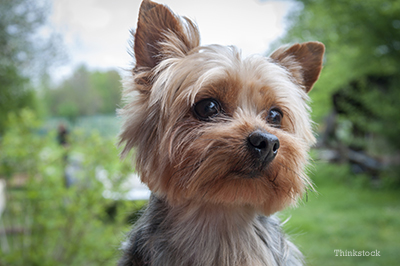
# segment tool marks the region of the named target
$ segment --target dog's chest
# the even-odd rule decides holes
[[[165,219],[158,231],[164,232],[162,237],[158,236],[158,244],[154,250],[158,251],[157,255],[153,257],[154,266],[233,266],[269,266],[280,265],[275,259],[277,255],[272,252],[277,249],[271,242],[273,238],[281,238],[281,235],[273,235],[265,228],[260,220],[256,218],[251,219],[249,213],[218,213],[208,210],[206,212],[203,210],[199,212],[193,212],[192,215],[175,216],[175,219],[168,222]]]

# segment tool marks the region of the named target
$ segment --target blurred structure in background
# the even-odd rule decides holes
[[[58,142],[61,146],[66,147],[68,144],[68,136],[69,132],[66,127],[63,123],[60,123],[58,127],[58,134],[57,136]]]

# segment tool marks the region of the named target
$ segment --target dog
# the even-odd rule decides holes
[[[122,157],[127,156],[133,149],[136,170],[152,192],[147,207],[122,246],[123,254],[117,265],[124,266],[241,266],[303,265],[303,255],[286,237],[281,228],[281,223],[274,213],[295,204],[307,188],[312,188],[311,182],[305,173],[310,145],[315,143],[310,116],[309,99],[308,93],[319,77],[325,48],[321,42],[308,42],[279,48],[268,57],[258,56],[243,58],[237,48],[230,46],[213,45],[201,46],[197,25],[188,18],[176,15],[168,7],[148,0],[144,0],[141,4],[133,45],[135,64],[129,76],[124,82],[124,94],[125,104],[120,113],[124,120],[119,137]]]

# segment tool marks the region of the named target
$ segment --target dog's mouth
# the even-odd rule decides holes
[[[277,151],[272,154],[274,155],[261,157],[256,152],[247,149],[244,156],[239,154],[236,159],[229,163],[225,169],[224,174],[222,174],[222,178],[245,179],[255,179],[266,178],[270,180],[275,178],[275,174],[277,165],[276,161]]]
[[[250,163],[245,163],[243,164],[247,166],[244,168],[236,168],[230,171],[229,175],[227,176],[232,176],[236,178],[252,179],[263,178],[268,177],[272,171],[271,172],[272,166],[272,162],[266,160],[262,161],[256,160],[252,160],[252,162]]]
[[[262,175],[260,171],[255,171],[255,170],[253,171],[234,171],[233,170],[232,175],[238,178],[252,179],[256,179],[261,178]]]

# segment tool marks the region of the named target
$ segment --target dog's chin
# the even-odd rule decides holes
[[[231,172],[226,176],[231,176],[234,178],[254,179],[257,179],[262,177],[262,173],[261,172],[256,170],[250,171],[241,171],[235,170]]]
[[[268,215],[296,202],[301,197],[308,182],[307,177],[304,173],[304,166],[307,160],[306,152],[302,144],[288,134],[280,134],[280,148],[274,155],[266,154],[261,158],[251,151],[244,140],[247,135],[247,131],[240,135],[233,129],[229,131],[231,134],[228,142],[226,134],[216,134],[215,129],[214,135],[204,134],[196,138],[190,136],[190,132],[185,134],[186,138],[178,135],[180,141],[185,139],[185,143],[168,141],[172,150],[160,149],[145,162],[153,162],[146,168],[140,168],[142,181],[147,184],[152,191],[166,200],[172,205],[179,205],[194,202],[201,204],[207,204],[233,206],[251,206],[263,213]]]
[[[280,210],[289,205],[294,204],[301,195],[305,187],[304,181],[292,171],[287,170],[277,160],[254,167],[254,162],[250,160],[242,163],[225,161],[225,163],[200,165],[198,169],[205,169],[195,174],[181,165],[178,171],[176,166],[169,169],[175,168],[175,171],[167,171],[168,175],[163,177],[163,180],[170,180],[162,187],[157,185],[160,183],[155,183],[155,186],[150,186],[151,190],[168,201],[172,205],[179,205],[193,203],[202,205],[207,204],[225,206],[235,206],[239,207],[248,206],[264,214],[268,215]]]
[[[250,167],[242,168],[239,169],[235,168],[230,170],[225,176],[226,179],[260,179],[262,178],[268,180],[274,180],[274,171],[271,171],[272,167],[272,163],[271,162],[261,161],[251,161],[252,162],[246,164],[250,165]]]

